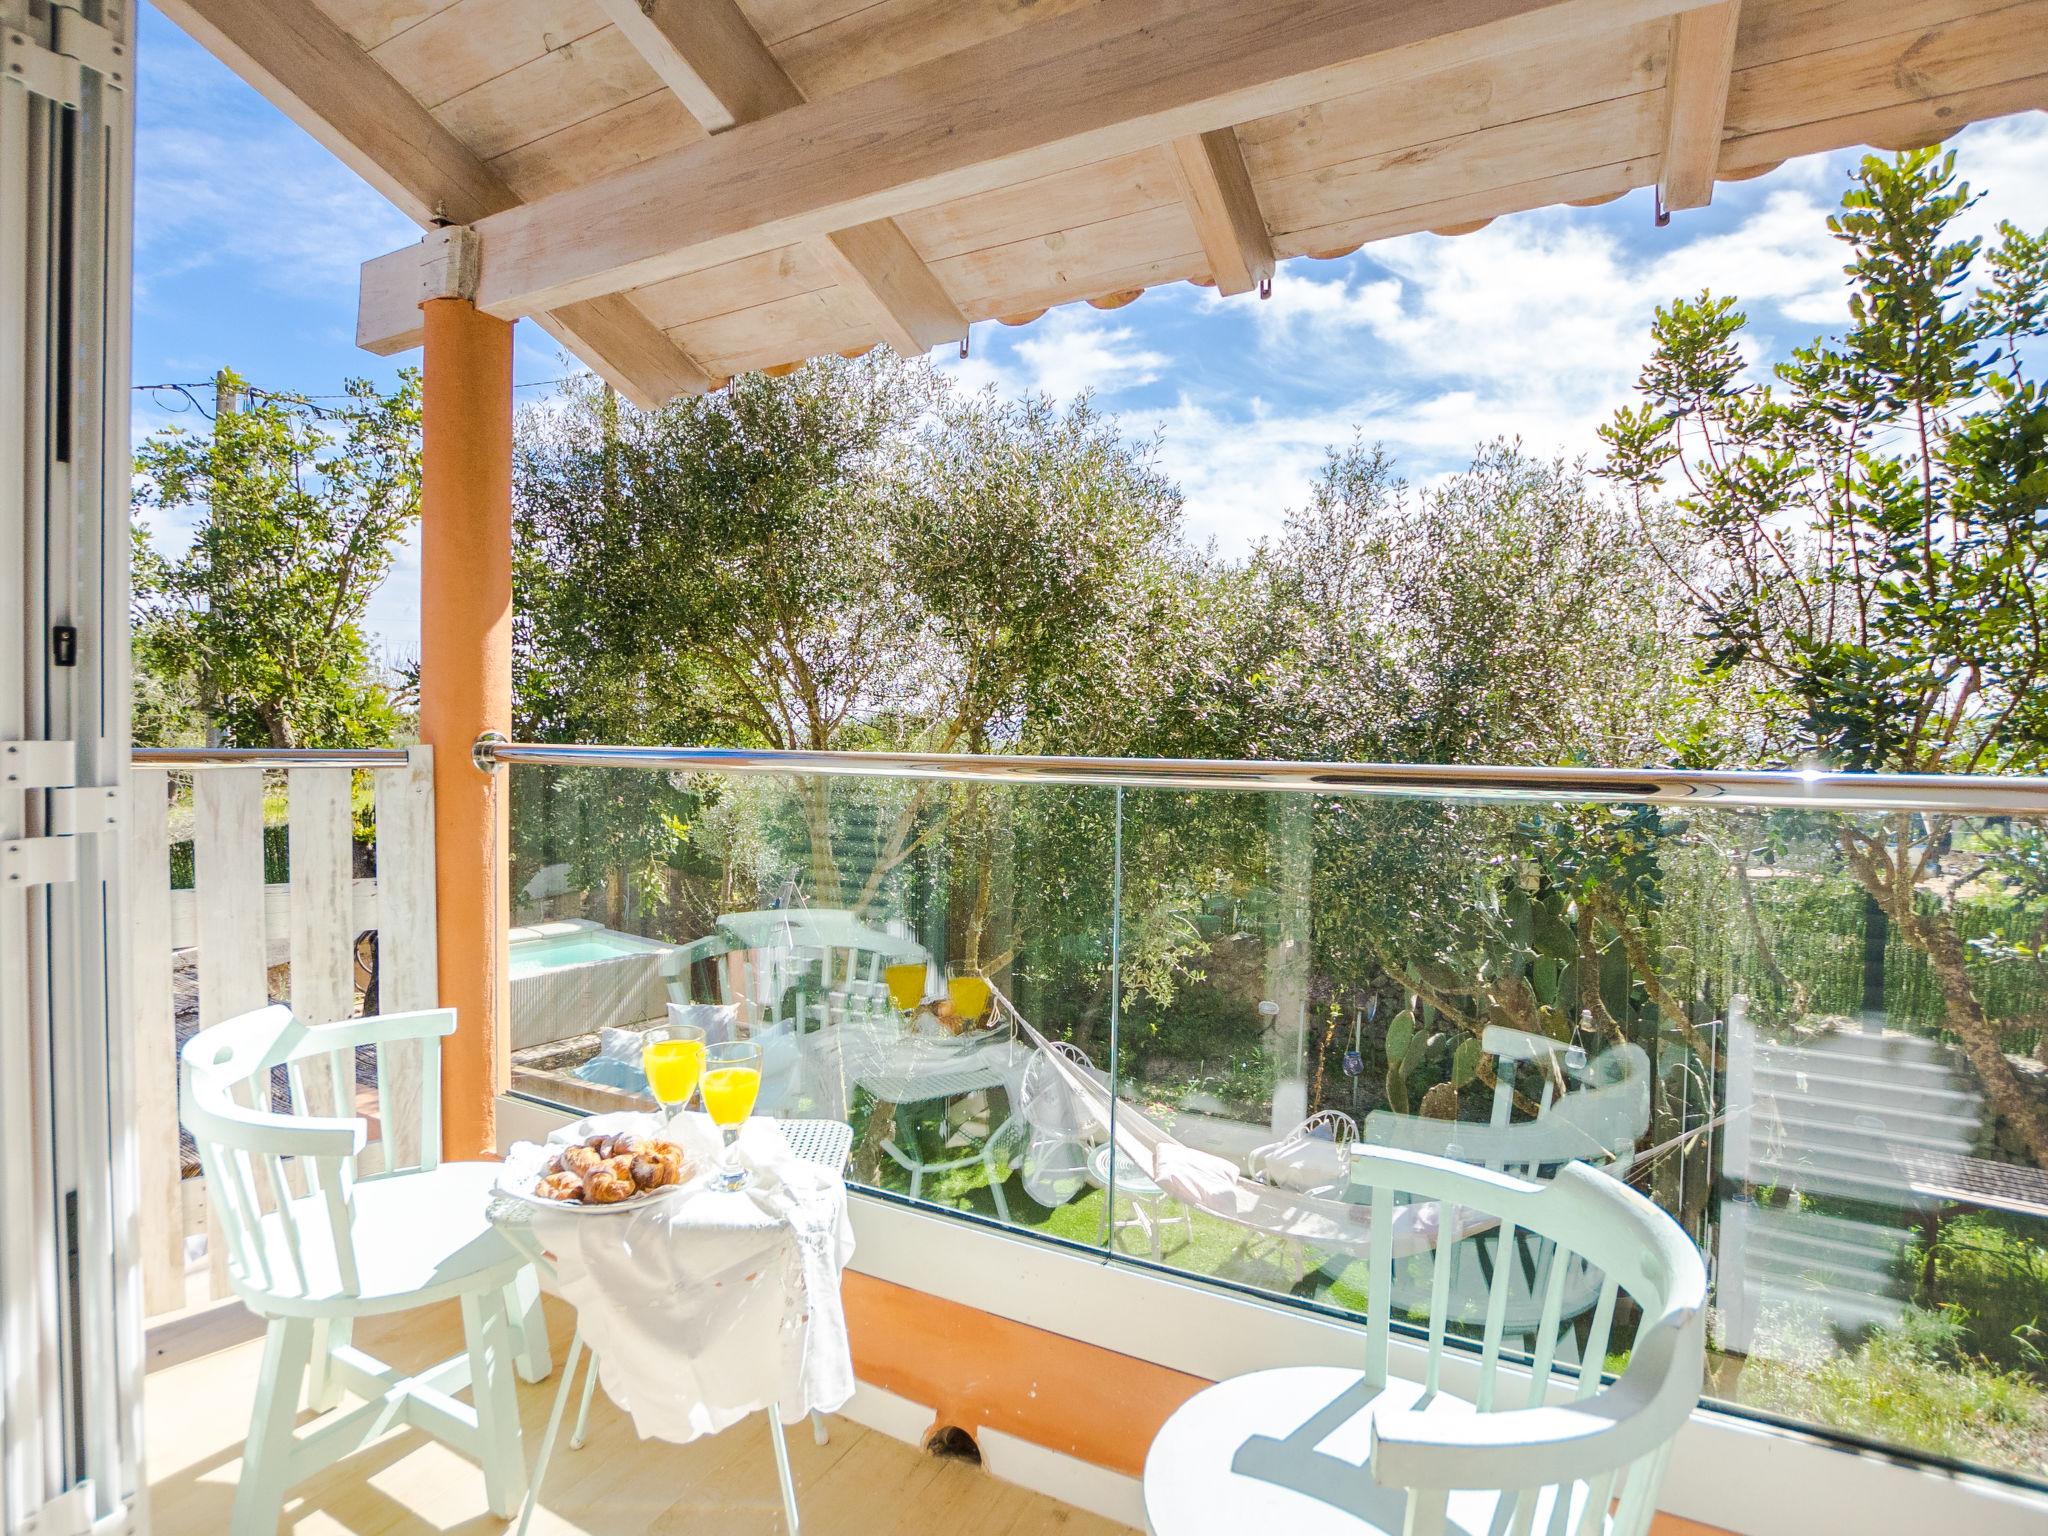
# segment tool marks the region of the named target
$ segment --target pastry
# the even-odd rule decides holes
[[[545,1162],[534,1192],[539,1198],[566,1203],[617,1204],[646,1192],[683,1183],[689,1174],[688,1157],[677,1143],[622,1133],[597,1135],[558,1151]]]
[[[632,1157],[620,1156],[602,1161],[583,1175],[583,1194],[586,1202],[594,1204],[614,1204],[630,1198],[638,1192],[632,1170]]]
[[[631,1170],[636,1185],[642,1192],[680,1183],[683,1179],[684,1157],[681,1148],[672,1143],[657,1141],[644,1142],[632,1155]]]

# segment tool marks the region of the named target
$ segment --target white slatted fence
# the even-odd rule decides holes
[[[356,1013],[356,937],[368,927],[377,930],[379,1011],[432,1007],[437,1001],[430,748],[416,747],[392,765],[360,770],[318,762],[292,767],[292,753],[275,754],[285,791],[289,855],[289,882],[266,886],[264,876],[265,766],[137,767],[132,775],[132,1015],[139,1096],[137,1135],[142,1151],[142,1250],[146,1311],[151,1316],[228,1295],[220,1244],[210,1244],[206,1275],[187,1274],[187,1239],[208,1229],[204,1180],[182,1178],[177,1115],[176,974],[187,953],[194,962],[199,1028],[267,1004],[275,978],[281,995],[307,1023],[333,1022]],[[423,1073],[417,1046],[378,1053],[376,1089],[357,1088],[353,1104],[316,1104],[322,1112],[359,1113],[373,1121],[367,1165],[382,1165],[379,1126],[416,1127]],[[353,772],[368,771],[374,792],[376,879],[354,877]],[[172,809],[189,795],[194,872],[190,890],[171,889]],[[332,1100],[332,1086],[309,1079],[311,1093]]]

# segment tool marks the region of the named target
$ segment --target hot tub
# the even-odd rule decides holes
[[[637,1027],[664,1017],[668,997],[660,965],[677,947],[610,929],[590,920],[562,920],[511,929],[509,978],[512,1048],[518,1050],[612,1027]]]

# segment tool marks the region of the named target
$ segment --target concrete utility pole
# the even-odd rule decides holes
[[[229,370],[223,367],[214,376],[216,434],[220,420],[239,411],[242,395]],[[205,738],[207,747],[222,746],[222,731],[216,708],[218,700],[202,697],[201,703],[205,709]],[[216,518],[220,510],[219,484],[216,478],[213,508]]]

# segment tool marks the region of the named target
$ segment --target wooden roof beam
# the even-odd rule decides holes
[[[598,0],[598,5],[709,133],[715,134],[801,106],[806,99],[733,0]],[[898,226],[886,218],[828,234],[811,243],[842,284],[865,297],[884,340],[903,356],[921,356],[933,346],[965,336],[969,324]]]
[[[1668,81],[1669,115],[1658,189],[1666,211],[1708,206],[1711,200],[1720,157],[1739,22],[1740,0],[1722,0],[1715,4],[1682,13],[1673,19],[1673,41]]]
[[[477,223],[484,244],[478,303],[492,313],[512,315],[632,288],[1105,158],[1523,48],[1566,44],[1697,8],[1703,0],[1288,0],[1102,0],[1088,6],[742,126]],[[391,264],[384,257],[365,266],[364,313],[389,304],[374,289],[391,278]]]
[[[801,105],[805,99],[734,0],[614,0],[596,0],[599,7],[703,127],[711,135]]]
[[[309,0],[162,0],[160,9],[418,224],[465,224],[520,206],[514,191]],[[703,391],[712,381],[623,296],[603,295],[532,315],[539,325],[637,405],[653,406],[681,393]],[[370,350],[388,353],[419,345],[422,336],[417,276],[409,300],[401,284],[371,338]]]
[[[1227,296],[1253,290],[1272,276],[1276,264],[1272,242],[1234,129],[1228,127],[1175,139],[1172,146],[1185,201],[1220,294]]]

